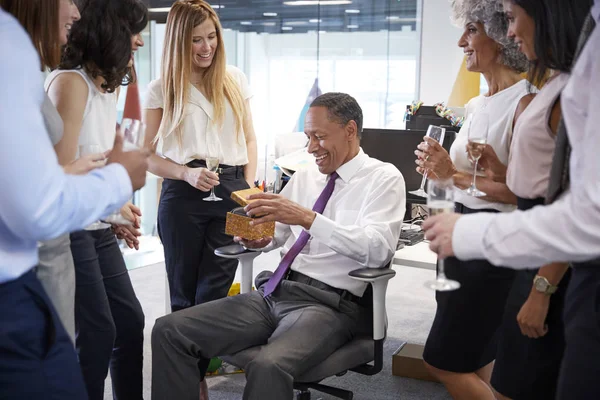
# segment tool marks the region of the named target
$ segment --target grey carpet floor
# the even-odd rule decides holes
[[[402,341],[423,344],[431,325],[435,310],[434,293],[423,286],[424,281],[430,279],[435,275],[433,271],[396,266],[397,276],[390,281],[387,294],[387,303],[389,324],[388,335],[384,350],[384,370],[371,378],[349,372],[346,376],[329,378],[323,383],[352,390],[356,400],[424,400],[451,399],[441,384],[393,376],[391,372],[391,363],[392,355]],[[144,398],[150,400],[151,374],[151,352],[149,340],[154,321],[165,313],[165,297],[164,264],[160,263],[130,271],[130,275],[137,295],[143,307],[146,317],[144,355]],[[208,378],[211,400],[241,400],[245,381],[244,374]],[[257,258],[255,265],[259,265],[264,269],[274,269],[278,259],[278,254],[265,254]],[[106,381],[105,400],[112,400],[110,377]],[[312,400],[331,400],[332,396],[314,392]]]

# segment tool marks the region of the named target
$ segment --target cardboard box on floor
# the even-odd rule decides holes
[[[436,382],[438,381],[431,375],[430,375],[426,368],[422,357],[423,355],[424,346],[404,342],[392,356],[392,374],[395,376],[399,376]]]

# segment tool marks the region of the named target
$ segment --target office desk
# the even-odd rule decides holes
[[[393,265],[407,266],[412,267],[432,270],[436,270],[437,255],[429,249],[429,242],[421,242],[412,246],[406,246],[395,253],[393,260]]]

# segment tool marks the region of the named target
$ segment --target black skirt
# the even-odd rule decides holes
[[[511,269],[493,266],[486,260],[461,261],[453,257],[445,259],[445,270],[447,277],[458,281],[462,285],[458,290],[446,292],[436,292],[437,309],[433,324],[426,343],[423,358],[429,364],[442,370],[460,373],[474,372],[493,361],[496,357],[498,329],[501,323],[506,298],[511,287],[515,272]],[[498,212],[494,210],[472,210],[457,202],[456,211],[463,214],[479,212]]]
[[[501,394],[515,400],[555,399],[559,372],[565,346],[564,327],[562,315],[566,291],[570,278],[571,270],[569,269],[560,282],[558,290],[551,296],[548,314],[546,320],[548,331],[545,336],[535,339],[531,339],[521,333],[517,320],[517,315],[529,296],[535,276],[539,271],[535,269],[518,271],[507,300],[500,335],[496,360],[491,380],[492,386]],[[518,198],[518,205],[520,210],[526,210],[545,203],[543,198],[533,199],[524,199]]]

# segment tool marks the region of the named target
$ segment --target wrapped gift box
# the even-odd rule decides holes
[[[275,222],[269,222],[257,225],[249,225],[253,218],[248,216],[244,210],[244,207],[254,200],[247,200],[246,197],[252,194],[261,193],[263,192],[257,188],[252,188],[233,192],[232,191],[231,198],[243,207],[236,208],[228,213],[227,212],[225,233],[232,236],[238,236],[250,240],[260,239],[266,237],[273,237],[275,229]]]

